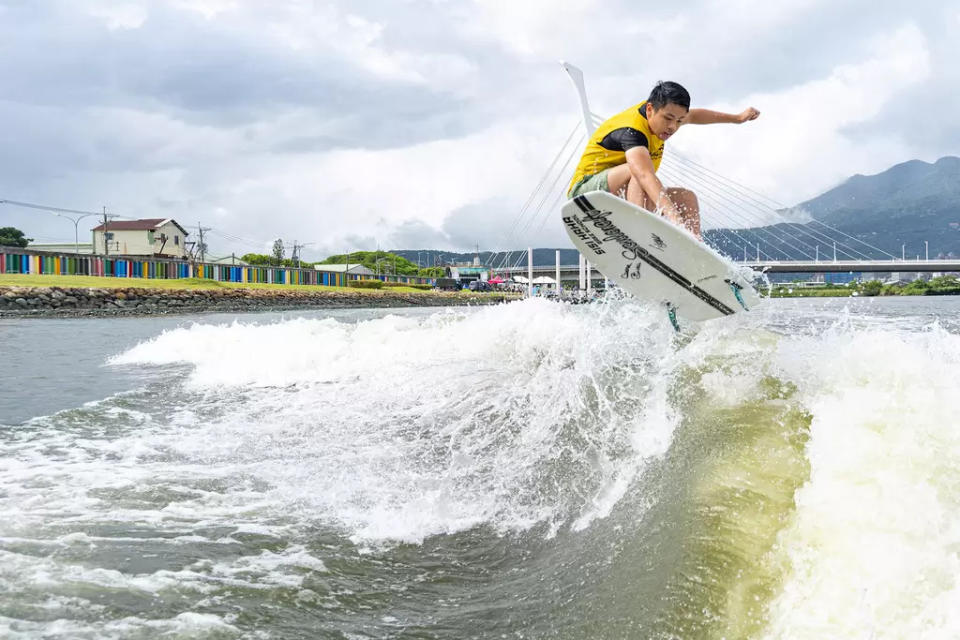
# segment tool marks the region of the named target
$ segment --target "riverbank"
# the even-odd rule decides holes
[[[929,280],[917,279],[907,283],[901,282],[886,284],[878,280],[859,282],[852,282],[848,284],[821,285],[813,287],[804,286],[799,283],[784,284],[780,283],[774,286],[768,295],[775,298],[804,297],[914,296],[960,295],[960,281],[953,275],[933,277]]]
[[[242,312],[326,308],[370,308],[487,305],[513,300],[516,296],[503,294],[404,290],[370,290],[324,287],[282,287],[264,288],[215,286],[223,283],[212,283],[211,288],[192,282],[193,287],[172,288],[168,280],[165,287],[134,286],[120,287],[15,286],[0,284],[0,317],[83,317],[159,315],[206,312]]]

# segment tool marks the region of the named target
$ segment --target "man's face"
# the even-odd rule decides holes
[[[674,134],[682,123],[689,110],[675,103],[669,103],[659,110],[655,109],[648,103],[646,107],[647,119],[652,132],[662,140],[666,140]]]

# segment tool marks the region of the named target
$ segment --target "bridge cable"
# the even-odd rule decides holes
[[[797,237],[793,238],[810,247],[819,246],[819,242],[835,243],[836,239],[819,232],[805,229],[803,223],[795,223],[787,221],[784,216],[777,211],[763,205],[759,205],[748,200],[743,200],[737,210],[745,215],[738,217],[742,221],[745,217],[749,226],[758,229],[776,226],[778,224],[792,225],[797,232],[813,239],[816,245],[812,245]],[[741,192],[730,188],[727,184],[703,172],[695,172],[701,182],[708,181],[729,194],[733,198],[743,196]],[[856,260],[853,254],[857,253],[864,258],[871,259],[870,257],[841,242],[840,247],[844,253]],[[784,219],[771,225],[769,221],[771,217]],[[676,171],[682,171],[686,176],[686,171],[677,167]],[[759,213],[754,213],[751,209],[756,209]],[[675,165],[671,158],[670,165]]]

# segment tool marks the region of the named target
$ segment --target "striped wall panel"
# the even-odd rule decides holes
[[[82,275],[118,278],[181,279],[194,277],[219,281],[242,283],[268,283],[286,285],[319,285],[340,287],[347,286],[347,282],[362,279],[359,275],[306,269],[198,264],[158,259],[132,259],[124,257],[111,258],[99,256],[68,254],[39,254],[11,247],[0,247],[0,274],[69,275]],[[371,277],[385,281],[413,284],[433,284],[435,279],[418,277],[381,275]]]

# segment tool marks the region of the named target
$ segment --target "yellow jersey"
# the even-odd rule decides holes
[[[629,149],[641,145],[648,149],[655,171],[659,168],[663,156],[664,142],[652,132],[646,117],[646,100],[613,116],[602,123],[590,137],[568,188],[568,194],[576,184],[585,178],[596,174],[606,169],[625,163],[625,152]]]

